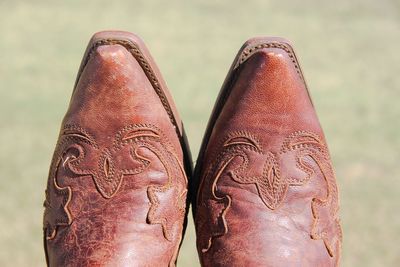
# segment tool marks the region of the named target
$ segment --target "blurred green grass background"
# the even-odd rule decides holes
[[[396,0],[363,0],[311,1],[307,0],[253,1],[226,0],[208,1],[107,1],[77,1],[22,1],[0,0],[0,253],[0,266],[44,266],[44,255],[42,247],[42,205],[48,169],[63,114],[66,110],[77,70],[87,42],[94,32],[106,29],[119,29],[135,32],[143,38],[158,64],[171,90],[186,126],[194,158],[196,158],[203,133],[217,94],[235,54],[245,40],[252,36],[265,35],[286,37],[293,42],[329,143],[341,191],[341,212],[344,234],[342,266],[398,266],[400,259],[400,246],[398,240],[400,236],[400,170],[398,162],[400,158],[400,74],[400,2]],[[198,266],[194,231],[191,220],[178,261],[179,266]]]

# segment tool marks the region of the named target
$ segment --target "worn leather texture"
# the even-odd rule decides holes
[[[197,237],[197,247],[202,266],[267,266],[271,267],[304,266],[338,266],[340,255],[342,234],[338,212],[338,190],[325,138],[319,122],[293,49],[287,41],[279,38],[256,38],[248,41],[243,47],[236,58],[224,84],[210,120],[196,166],[195,175],[197,181],[198,193],[194,203],[194,214]]]
[[[132,34],[121,32],[100,32],[93,37],[85,54],[68,110],[63,121],[50,169],[46,194],[44,218],[44,234],[46,258],[49,266],[174,266],[186,224],[187,204],[187,177],[186,172],[190,173],[190,168],[184,164],[190,161],[180,120],[173,103],[158,70],[140,39]]]

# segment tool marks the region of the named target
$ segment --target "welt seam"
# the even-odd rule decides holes
[[[236,68],[240,66],[243,63],[254,53],[264,48],[273,48],[280,49],[286,52],[291,60],[291,61],[294,66],[296,70],[296,73],[299,75],[300,79],[304,81],[304,78],[300,70],[299,64],[298,64],[295,56],[291,48],[287,45],[283,43],[275,42],[266,42],[268,43],[263,43],[255,45],[242,51],[242,52],[237,61]]]

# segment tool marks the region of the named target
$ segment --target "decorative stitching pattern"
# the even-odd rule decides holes
[[[46,198],[44,205],[46,208],[44,217],[49,219],[45,224],[49,227],[45,227],[46,239],[52,239],[55,237],[56,233],[55,227],[51,227],[54,225],[65,226],[72,224],[72,217],[70,211],[69,213],[68,205],[71,201],[72,191],[69,186],[65,187],[60,187],[57,183],[56,179],[56,175],[60,161],[60,159],[56,165],[57,167],[51,172],[49,180],[50,186],[45,190]]]
[[[210,232],[209,236],[204,235],[200,237],[199,243],[203,254],[211,248],[213,240],[222,236],[228,232],[228,224],[225,216],[232,205],[232,197],[218,191],[218,183],[221,176],[226,175],[239,184],[254,184],[263,203],[271,210],[277,209],[283,203],[289,187],[305,185],[315,173],[321,173],[327,186],[326,197],[314,197],[311,202],[311,207],[313,218],[313,223],[310,235],[312,239],[323,241],[330,256],[335,257],[339,253],[342,236],[338,214],[338,193],[335,178],[326,146],[319,136],[311,132],[301,131],[292,134],[284,140],[280,150],[276,152],[264,152],[256,137],[246,132],[236,132],[229,135],[222,143],[223,150],[217,156],[215,161],[205,173],[198,195],[198,210],[196,216],[196,222],[200,233]],[[297,169],[304,174],[295,177],[291,177],[282,172],[281,167],[286,161],[291,160],[291,156],[295,160]]]
[[[57,179],[59,169],[63,168],[78,177],[91,176],[99,193],[106,199],[112,198],[120,189],[124,176],[142,173],[150,166],[151,161],[138,152],[139,148],[145,148],[155,155],[161,163],[169,180],[163,185],[148,185],[147,192],[150,204],[147,220],[148,224],[160,224],[165,238],[170,241],[172,240],[171,228],[175,223],[183,218],[186,208],[187,179],[182,166],[169,143],[158,128],[152,125],[140,124],[126,126],[117,133],[111,147],[103,148],[98,145],[92,135],[77,125],[66,125],[61,132],[51,165],[45,201],[44,226],[47,240],[52,240],[56,235],[57,226],[69,226],[72,222],[72,216],[68,206],[72,197],[72,190],[70,186],[64,187],[59,186]],[[128,163],[123,163],[118,157],[122,153],[121,149],[128,146],[131,159]],[[171,208],[170,203],[164,203],[160,201],[164,194],[174,198],[176,209]],[[90,163],[98,157],[97,167],[93,168]]]

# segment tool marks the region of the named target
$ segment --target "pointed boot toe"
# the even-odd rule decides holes
[[[216,104],[205,135],[195,170],[198,192],[194,202],[194,214],[197,236],[197,246],[202,266],[337,266],[340,255],[341,233],[338,214],[338,192],[326,142],[295,55],[288,41],[278,38],[255,38],[246,42],[236,58],[226,79]]]
[[[68,110],[63,121],[50,169],[46,194],[44,221],[45,250],[48,266],[174,266],[186,223],[187,173],[190,173],[190,153],[185,140],[181,122],[164,82],[150,55],[138,37],[127,32],[100,32],[91,39],[81,65]]]

